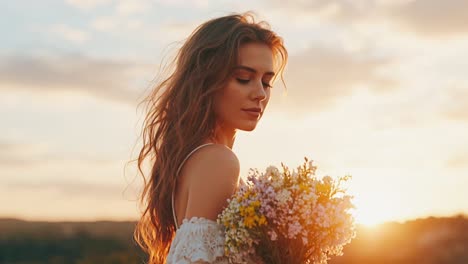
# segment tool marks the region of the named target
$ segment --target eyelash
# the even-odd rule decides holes
[[[250,80],[240,79],[241,78],[236,78],[239,83],[243,84],[247,84]],[[272,88],[273,87],[269,84],[267,83],[263,83],[262,81],[263,86],[266,87]]]

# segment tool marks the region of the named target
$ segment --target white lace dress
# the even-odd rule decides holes
[[[204,263],[212,263],[221,264],[228,263],[227,259],[224,255],[224,230],[223,226],[212,220],[201,217],[193,217],[190,219],[183,219],[179,228],[174,207],[174,189],[172,195],[172,208],[174,221],[177,229],[167,257],[167,264],[181,264]],[[195,148],[185,159],[179,167],[177,174],[178,174],[182,166],[189,156],[202,147],[209,145],[214,143],[208,143]]]
[[[180,227],[177,231],[174,239],[171,245],[166,264],[181,264],[204,263],[212,263],[221,264],[228,263],[227,259],[224,255],[224,232],[221,225],[218,224],[214,221],[200,217],[192,217],[190,220],[184,219]]]

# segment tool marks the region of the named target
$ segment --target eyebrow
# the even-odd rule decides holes
[[[253,73],[257,73],[257,70],[253,69],[253,68],[242,65],[237,65],[239,66],[235,66],[234,69],[243,69]],[[270,75],[274,76],[275,74],[274,72],[270,71],[265,73],[266,75]]]

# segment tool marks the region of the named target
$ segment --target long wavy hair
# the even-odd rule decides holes
[[[243,44],[252,42],[266,44],[273,51],[275,66],[284,85],[283,74],[288,55],[281,38],[271,30],[266,21],[255,22],[252,11],[241,14],[234,14],[213,19],[206,22],[197,27],[178,51],[173,61],[175,67],[165,79],[157,84],[149,95],[141,102],[146,104],[146,114],[141,135],[143,143],[138,156],[138,169],[145,180],[139,203],[144,209],[135,229],[134,237],[137,242],[148,255],[150,264],[164,263],[176,230],[173,218],[171,205],[172,191],[175,185],[177,169],[188,153],[207,139],[213,138],[216,125],[214,111],[214,95],[224,87],[231,77],[233,68],[238,64],[239,49]],[[143,171],[143,162],[149,162],[151,170],[147,177]]]

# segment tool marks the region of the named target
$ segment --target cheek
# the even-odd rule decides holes
[[[227,85],[225,89],[227,95],[228,94],[230,96],[238,96],[244,89],[245,91],[245,85],[241,84],[235,80],[231,80],[228,85]]]
[[[241,104],[243,99],[245,99],[247,90],[245,86],[235,81],[231,81],[224,91],[224,102],[232,107],[234,107],[237,105]]]
[[[237,83],[230,82],[227,86],[223,88],[215,98],[215,109],[217,117],[224,120],[235,114],[236,110],[240,108],[240,88]]]

